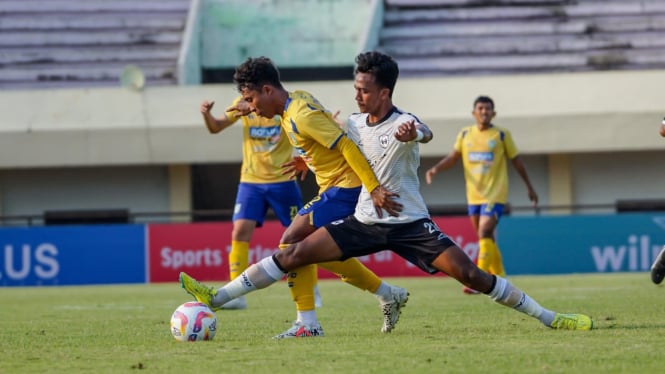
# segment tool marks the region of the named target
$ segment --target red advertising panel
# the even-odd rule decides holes
[[[478,237],[468,216],[451,217],[435,216],[431,218],[438,225],[440,229],[456,242],[461,249],[471,258],[476,261],[478,253]]]
[[[216,223],[165,224],[148,224],[149,274],[150,282],[172,282],[177,281],[179,272],[184,271],[200,280],[207,281],[224,281],[229,279],[228,262],[228,254],[231,248],[232,222],[218,222]],[[277,251],[280,238],[284,229],[278,221],[264,222],[264,227],[255,229],[253,240],[250,244],[250,253],[249,262],[253,263]]]
[[[154,224],[148,226],[149,266],[149,282],[177,282],[179,271],[185,271],[202,281],[227,281],[229,276],[228,271],[228,256],[232,227],[230,222],[215,223],[169,224]],[[389,250],[358,259],[381,277],[422,276],[427,275]],[[474,260],[478,252],[477,238],[468,217],[433,217],[436,224],[447,234]],[[278,251],[278,243],[284,229],[278,221],[266,221],[264,226],[255,230],[250,246],[249,262],[253,263]],[[319,274],[321,278],[331,278],[336,276],[322,269]]]

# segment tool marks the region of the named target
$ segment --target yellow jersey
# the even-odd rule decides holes
[[[361,186],[361,180],[348,164],[341,152],[335,149],[337,142],[346,135],[332,117],[331,113],[327,110],[309,93],[302,91],[290,92],[284,110],[281,121],[282,127],[295,150],[304,160],[311,171],[315,174],[320,193],[332,187],[351,188]]]
[[[241,119],[243,127],[242,160],[240,182],[251,183],[273,183],[289,181],[289,175],[282,175],[282,164],[291,160],[293,150],[280,125],[280,117],[276,116],[270,119],[261,117],[253,113],[243,116],[239,116],[234,112],[226,112],[226,116],[233,122]],[[242,97],[238,97],[232,105],[238,104]]]
[[[467,197],[467,201],[470,205],[499,203],[506,204],[508,196],[508,183],[507,160],[515,158],[519,153],[508,130],[492,125],[482,132],[476,124],[464,128],[459,132],[453,148],[462,155]]]

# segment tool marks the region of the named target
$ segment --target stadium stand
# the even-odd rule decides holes
[[[179,50],[190,1],[186,0],[89,0],[85,1],[69,0],[1,0],[0,6],[0,89],[25,89],[117,86],[123,67],[132,64],[142,68],[147,83],[151,85],[176,85],[175,73]]]
[[[404,76],[555,72],[606,70],[639,70],[665,67],[665,1],[647,0],[385,0],[384,24],[379,41],[379,48],[397,58]]]

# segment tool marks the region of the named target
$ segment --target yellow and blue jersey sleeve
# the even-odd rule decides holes
[[[331,187],[339,187],[348,188],[361,186],[361,181],[335,146],[344,135],[343,131],[333,119],[331,113],[324,108],[311,94],[303,91],[290,92],[284,111],[282,119],[282,126],[289,140],[298,153],[305,161],[315,175],[321,192]]]

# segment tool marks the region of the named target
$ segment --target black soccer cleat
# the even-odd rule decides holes
[[[658,285],[662,282],[665,277],[665,247],[664,245],[651,267],[651,279],[653,283]]]

